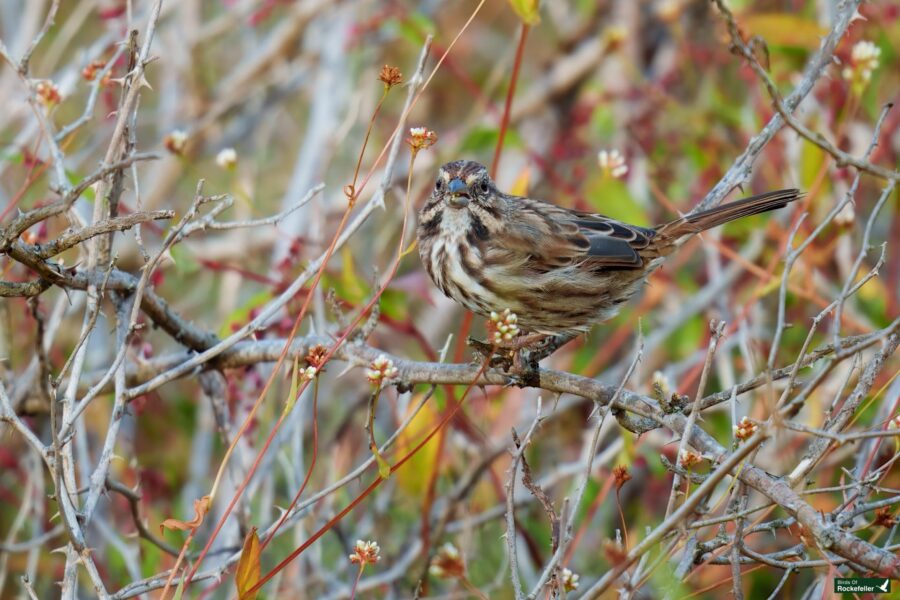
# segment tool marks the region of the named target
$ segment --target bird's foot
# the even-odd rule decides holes
[[[535,359],[532,351],[524,349],[520,349],[515,352],[512,365],[507,373],[510,377],[510,384],[520,387],[540,387],[539,359]]]
[[[514,358],[513,354],[509,349],[498,347],[492,344],[468,337],[467,344],[473,351],[473,364],[482,365],[486,363],[489,368],[495,368],[507,372],[512,368]]]
[[[474,352],[474,364],[482,365],[487,362],[488,367],[500,370],[509,376],[509,384],[521,387],[536,387],[540,384],[539,362],[549,356],[559,348],[574,338],[575,334],[548,335],[544,334],[530,334],[516,337],[511,340],[493,344],[468,337],[467,344]]]
[[[576,337],[577,334],[559,334],[555,335],[546,335],[541,339],[529,347],[531,358],[536,363],[548,357],[561,347]]]
[[[501,344],[491,344],[469,337],[466,344],[475,352],[474,363],[480,365],[487,363],[490,368],[498,369],[509,376],[508,384],[520,387],[532,387],[538,385],[540,380],[538,364],[539,358],[526,348],[532,344],[536,338],[528,340],[523,339],[530,336],[524,336]]]

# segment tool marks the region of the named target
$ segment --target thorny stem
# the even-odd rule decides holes
[[[289,335],[282,352],[273,369],[271,374],[259,396],[241,426],[220,466],[217,482],[221,476],[228,458],[238,440],[246,430],[280,369],[312,300],[314,295],[308,293]],[[283,420],[283,414],[269,435],[257,458],[220,519],[213,533],[194,565],[188,577],[185,585],[189,584],[192,578],[196,573],[202,560],[208,552],[217,535],[249,481]],[[358,315],[356,319],[343,335],[322,359],[322,365],[326,364],[336,350],[383,292],[399,265],[399,258],[402,254],[403,241],[405,233],[408,209],[404,213],[403,228],[398,253],[398,258],[390,275],[381,289]],[[337,245],[340,235],[347,223],[354,204],[352,199],[343,213],[341,221],[323,258],[320,266],[310,286],[310,291],[316,288]],[[309,382],[305,382],[298,393],[303,393]],[[390,144],[388,142],[379,157],[383,156]],[[380,110],[386,90],[376,110]],[[360,153],[360,161],[364,151],[365,143]],[[359,190],[354,190],[354,196],[358,195]],[[373,116],[368,131],[371,131]],[[400,127],[398,123],[395,135]],[[406,117],[404,113],[401,122]]]
[[[374,481],[343,509],[314,533],[304,542],[263,577],[256,584],[248,593],[257,591],[298,556],[339,522],[384,481],[384,477],[378,476]],[[405,455],[398,460],[390,469],[391,475],[395,472],[414,456],[461,410],[464,400],[480,376],[486,371],[490,357],[488,357],[480,368],[478,376],[467,387],[459,403],[417,444]],[[493,347],[494,353],[497,348]]]
[[[400,239],[398,246],[397,257],[383,284],[364,307],[339,339],[331,347],[322,359],[322,365],[326,364],[344,341],[354,330],[357,325],[379,299],[397,271],[402,257],[409,211],[410,199],[409,191],[411,184],[408,179],[405,207]],[[285,418],[283,413],[259,451],[254,462],[219,521],[212,535],[196,561],[186,581],[186,585],[190,583],[191,579],[198,569],[200,563],[207,553],[221,528],[252,477]],[[249,424],[252,416],[261,403],[290,349],[293,340],[313,297],[311,293],[306,296],[304,303],[270,377],[232,444],[232,449]],[[349,203],[337,232],[334,236],[320,268],[312,284],[311,289],[316,287],[335,247],[341,231],[349,216],[352,207]],[[413,151],[410,161],[409,178],[412,176],[412,164],[417,152]],[[308,384],[307,380],[298,393],[302,393]]]
[[[688,424],[684,430],[690,432],[699,414],[699,404],[702,399],[714,355],[719,341],[723,335],[727,323],[720,321],[711,321],[710,326],[711,335],[708,345],[706,357],[694,401],[693,408],[688,417]],[[681,483],[681,477],[677,471],[673,476],[673,483],[666,510],[666,518],[670,515],[674,508]],[[683,467],[682,456],[689,446],[690,433],[687,433],[680,440],[676,458],[676,465]]]
[[[315,294],[308,293],[293,325],[281,354],[275,364],[267,381],[241,425],[221,463],[212,489],[209,495],[211,499],[215,497],[215,493],[223,475],[225,467],[238,442],[252,422],[257,410],[261,405],[279,372],[308,309]],[[273,428],[250,469],[218,522],[209,539],[194,564],[185,582],[185,586],[189,585],[192,579],[231,512],[248,484],[285,417],[283,413]],[[323,260],[311,284],[310,291],[316,288],[334,251],[341,232],[346,225],[353,207],[349,202]],[[305,382],[298,394],[304,392],[309,382]],[[165,592],[162,599],[165,600]]]

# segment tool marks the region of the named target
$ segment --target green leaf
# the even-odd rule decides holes
[[[602,489],[602,486],[597,479],[592,477],[586,484],[584,494],[580,506],[574,507],[578,515],[578,520],[582,521],[586,515],[587,512]]]
[[[79,174],[72,171],[66,171],[66,177],[68,181],[73,187],[78,185],[82,180],[82,178]],[[95,199],[94,186],[90,186],[86,188],[81,196],[86,198],[92,203]]]
[[[185,571],[180,580],[176,588],[173,596],[173,600],[182,600],[184,592],[186,577],[187,572]]]
[[[390,23],[397,31],[398,35],[415,46],[420,46],[428,34],[434,35],[437,31],[437,28],[433,21],[421,13],[413,12],[403,19],[392,20]]]
[[[619,129],[620,123],[615,113],[610,105],[601,104],[594,109],[591,115],[590,122],[590,126],[593,138],[599,140],[612,138]]]
[[[624,182],[604,175],[598,167],[595,175],[590,178],[586,187],[586,196],[592,207],[598,212],[607,216],[637,225],[648,225],[649,221],[643,208],[633,200]]]
[[[0,159],[4,160],[13,164],[20,164],[24,162],[24,156],[22,152],[14,147],[9,147],[1,151],[0,152]]]
[[[232,333],[232,324],[237,323],[245,324],[249,319],[250,312],[254,309],[264,305],[273,297],[272,293],[267,290],[263,290],[254,295],[246,302],[237,308],[228,315],[219,331],[220,337],[226,337]],[[173,254],[180,246],[176,245],[172,248]],[[178,259],[176,256],[176,264],[178,264]]]
[[[196,272],[200,270],[200,264],[196,259],[192,252],[182,245],[176,244],[170,248],[170,252],[176,272],[180,275],[188,275]]]
[[[671,340],[667,345],[671,352],[671,358],[679,359],[691,355],[700,345],[706,326],[706,324],[703,319],[697,317],[688,320],[681,326],[673,332],[670,338]]]
[[[380,301],[381,313],[397,321],[405,321],[409,315],[408,309],[410,305],[408,295],[405,291],[388,288],[382,295]]]
[[[492,127],[479,126],[472,129],[470,131],[462,141],[460,145],[459,153],[468,153],[475,154],[479,153],[492,152],[496,146],[499,136],[499,129]],[[512,129],[508,129],[504,139],[504,146],[509,147],[520,148],[523,146],[521,138],[516,131]]]

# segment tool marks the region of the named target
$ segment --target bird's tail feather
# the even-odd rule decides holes
[[[690,236],[740,218],[781,208],[801,197],[802,193],[796,188],[773,191],[748,197],[704,211],[689,215],[657,227],[657,237],[662,238],[668,238],[677,244]]]

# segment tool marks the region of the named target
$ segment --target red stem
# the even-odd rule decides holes
[[[492,162],[491,173],[491,177],[496,177],[498,167],[510,116],[512,100],[514,95],[521,66],[525,43],[530,27],[528,24],[523,22],[521,26],[518,46],[517,46],[514,64],[509,87],[505,101],[504,110],[500,125],[497,144]]]
[[[361,578],[364,568],[364,563],[360,563],[360,567],[357,573],[354,583],[352,587],[350,596],[350,600],[355,600],[357,588]]]
[[[510,118],[512,101],[514,96],[523,57],[525,42],[530,29],[529,25],[523,22],[521,26],[519,40],[516,51],[512,73],[499,128],[498,138],[492,162],[490,173],[493,179],[496,175]],[[470,332],[472,320],[472,314],[466,311],[460,330],[460,334],[456,344],[455,361],[461,362],[465,344],[465,340]]]
[[[311,461],[302,484],[296,493],[287,509],[283,511],[282,516],[276,524],[271,533],[261,544],[259,550],[261,553],[272,539],[274,539],[278,531],[291,512],[298,502],[310,479],[317,461],[318,443],[317,408],[318,386],[318,379],[314,385],[312,416],[312,433],[313,441]]]
[[[386,480],[379,475],[366,489],[355,498],[342,510],[318,530],[256,583],[257,584],[246,593],[250,594],[258,590],[298,556],[339,522],[381,484]],[[465,391],[460,402],[439,422],[437,426],[414,447],[391,467],[391,474],[395,473],[399,468],[415,455],[449,422],[462,407],[465,398],[486,370],[489,361],[485,361]]]

